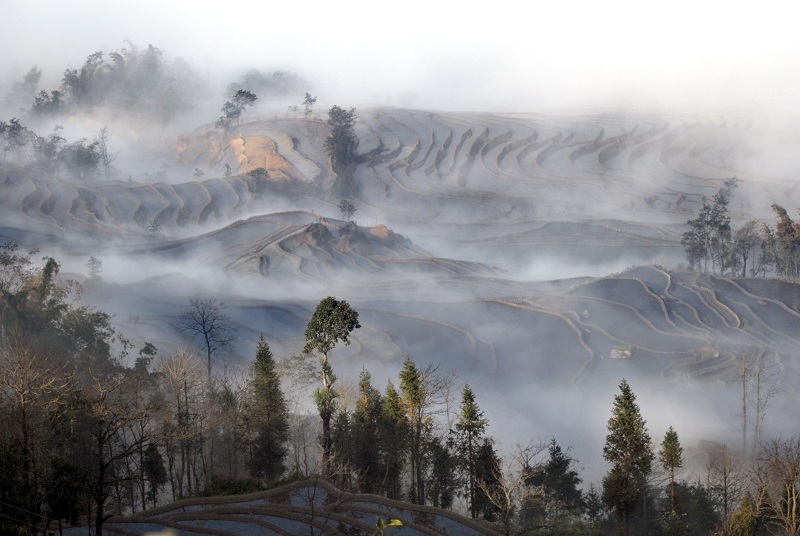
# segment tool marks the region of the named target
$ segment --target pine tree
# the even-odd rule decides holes
[[[642,417],[634,394],[627,382],[623,379],[620,385],[620,394],[615,395],[611,417],[608,422],[608,433],[603,451],[604,459],[613,466],[603,479],[603,500],[616,514],[623,536],[629,535],[631,515],[642,496],[654,457],[651,445],[651,440],[646,428],[646,422]]]
[[[387,385],[383,399],[380,440],[382,446],[384,473],[381,488],[389,498],[397,500],[401,499],[401,479],[408,449],[409,423],[399,394],[390,379]]]
[[[279,478],[285,469],[284,462],[287,452],[287,442],[289,438],[289,425],[287,404],[280,386],[280,380],[275,368],[275,360],[262,334],[258,343],[255,361],[252,366],[251,383],[252,395],[248,405],[248,421],[255,433],[252,442],[252,454],[250,465],[252,477],[265,478],[269,483]]]
[[[353,417],[352,434],[354,451],[353,456],[354,467],[358,476],[359,484],[359,491],[363,493],[378,493],[381,480],[384,472],[382,466],[381,445],[379,439],[383,403],[380,393],[371,385],[371,374],[365,369],[361,369],[359,385],[359,397]]]
[[[489,421],[483,417],[483,413],[479,408],[476,402],[475,396],[469,385],[465,385],[462,392],[462,398],[459,417],[455,427],[454,436],[455,444],[465,475],[465,495],[468,501],[470,514],[473,519],[477,517],[476,493],[477,489],[476,472],[476,465],[478,450],[483,441],[486,428]]]
[[[568,454],[569,448],[565,453],[554,437],[549,444],[549,456],[546,462],[542,465],[533,469],[532,474],[526,480],[526,484],[533,487],[540,487],[542,491],[540,495],[530,503],[533,511],[529,513],[538,519],[538,525],[553,527],[566,525],[571,517],[578,515],[583,505],[583,496],[579,487],[582,481],[578,473],[574,468],[575,460]]]
[[[409,444],[411,483],[410,498],[412,503],[419,504],[424,504],[425,499],[424,480],[424,450],[423,445],[427,436],[429,426],[424,414],[426,402],[426,396],[422,373],[410,357],[407,357],[400,374],[400,382],[402,403],[409,423],[410,440]]]
[[[438,437],[433,437],[428,443],[427,447],[430,460],[430,469],[427,480],[426,490],[432,506],[437,508],[448,509],[452,507],[457,487],[458,457],[451,442]]]
[[[663,439],[659,453],[659,458],[665,470],[670,471],[670,485],[671,511],[675,513],[675,472],[683,466],[683,458],[682,456],[683,450],[680,444],[677,432],[670,426]]]
[[[478,448],[476,462],[476,481],[481,485],[475,495],[475,504],[477,515],[488,521],[496,521],[502,513],[498,506],[490,499],[489,495],[498,496],[502,493],[503,485],[501,481],[501,460],[494,446],[492,438],[484,438],[482,443]],[[511,512],[505,512],[506,516]]]

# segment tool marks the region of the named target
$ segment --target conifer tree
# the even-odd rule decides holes
[[[475,396],[469,385],[465,385],[462,392],[462,398],[459,417],[454,432],[455,445],[465,474],[465,495],[468,501],[470,514],[473,519],[477,517],[476,493],[478,488],[476,477],[476,467],[478,451],[483,441],[486,428],[489,421],[483,417],[483,413],[479,408],[476,402]]]
[[[677,432],[670,426],[663,439],[659,453],[659,458],[665,470],[670,471],[670,483],[671,511],[675,513],[675,472],[683,466],[683,450],[680,444]]]
[[[426,399],[425,386],[423,380],[422,373],[410,357],[407,357],[400,374],[400,382],[402,402],[409,424],[409,454],[411,481],[410,499],[412,503],[423,504],[425,499],[424,484],[424,453],[423,444],[427,436],[428,424],[424,414]]]
[[[553,437],[548,448],[549,456],[546,462],[532,469],[530,476],[526,480],[526,485],[541,489],[541,493],[530,502],[531,510],[528,514],[536,519],[536,525],[552,527],[566,525],[571,517],[576,517],[582,509],[584,502],[583,495],[579,487],[582,481],[574,467],[575,461],[569,454],[569,447],[566,453]]]
[[[270,482],[278,479],[285,469],[284,462],[287,452],[287,442],[289,438],[289,428],[287,404],[280,385],[280,380],[275,368],[275,360],[262,334],[258,343],[255,361],[252,366],[251,383],[252,394],[248,409],[248,420],[255,433],[252,444],[250,467],[252,476],[263,478]]]
[[[397,500],[401,499],[401,478],[408,450],[409,422],[403,407],[402,401],[399,394],[390,379],[387,385],[383,399],[380,439],[382,446],[384,473],[381,488],[389,498]]]
[[[615,513],[620,526],[620,531],[623,536],[629,536],[631,516],[642,496],[654,457],[652,450],[650,437],[646,428],[646,421],[642,418],[635,395],[625,379],[620,384],[620,393],[614,397],[611,417],[608,422],[608,433],[603,451],[603,457],[613,466],[603,479],[603,500]]]
[[[503,512],[495,502],[491,500],[490,495],[495,497],[502,493],[503,484],[501,480],[501,459],[495,448],[493,438],[483,438],[483,442],[478,448],[476,462],[476,481],[480,484],[480,488],[475,494],[475,506],[477,515],[488,521],[496,521],[499,516],[508,516],[513,512]]]
[[[365,368],[360,372],[359,389],[359,397],[353,417],[352,434],[354,454],[353,452],[353,460],[359,482],[359,490],[363,493],[378,493],[381,480],[383,475],[379,436],[383,402],[380,393],[372,386],[370,373]]]

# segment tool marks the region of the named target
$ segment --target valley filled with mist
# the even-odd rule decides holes
[[[362,326],[329,355],[343,393],[340,409],[353,411],[360,371],[367,369],[379,391],[402,370],[405,358],[455,377],[448,424],[462,384],[471,386],[501,452],[511,452],[514,444],[557,439],[579,462],[584,483],[599,482],[608,467],[601,456],[613,397],[624,378],[635,391],[652,437],[660,439],[670,425],[680,432],[690,474],[701,478],[708,442],[742,446],[742,354],[757,347],[780,371],[758,432],[762,438],[795,433],[800,333],[800,293],[795,282],[764,256],[759,242],[734,261],[687,258],[687,225],[736,177],[727,207],[732,233],[754,219],[762,230],[776,225],[775,203],[794,215],[800,196],[793,174],[792,135],[759,113],[684,113],[613,108],[537,113],[454,111],[333,101],[312,91],[310,82],[290,72],[250,71],[214,94],[188,66],[155,48],[127,48],[91,59],[61,86],[46,87],[33,70],[8,87],[4,113],[4,159],[0,166],[0,244],[15,242],[37,262],[45,255],[60,263],[59,279],[81,283],[76,302],[110,314],[113,328],[137,350],[149,341],[163,358],[188,347],[204,359],[205,348],[176,326],[194,296],[219,301],[237,335],[213,357],[212,368],[219,377],[247,373],[261,335],[284,370],[308,366],[304,331],[319,301],[328,296],[349,302]],[[352,110],[355,141],[346,162],[332,163],[330,110]],[[225,120],[225,107],[239,90],[258,98]],[[293,410],[317,418],[309,385]],[[745,432],[745,445],[754,442],[753,429]]]

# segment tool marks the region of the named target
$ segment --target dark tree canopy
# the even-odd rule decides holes
[[[679,438],[677,433],[672,426],[670,426],[662,442],[660,450],[658,454],[663,467],[670,473],[670,485],[671,511],[675,512],[675,472],[683,466],[683,450],[680,444]]]
[[[256,100],[258,99],[256,95],[248,90],[240,89],[225,102],[221,110],[223,114],[217,121],[216,126],[227,130],[233,125],[239,122],[241,117],[247,109],[255,105]]]
[[[251,382],[252,397],[249,402],[247,412],[249,424],[255,432],[252,444],[251,475],[257,478],[263,478],[269,482],[278,480],[285,468],[284,460],[288,452],[287,445],[289,434],[288,410],[272,354],[262,335],[259,341],[252,369]]]
[[[338,106],[334,106],[329,110],[327,123],[331,128],[331,134],[325,141],[325,149],[331,160],[331,166],[334,172],[338,174],[343,173],[347,165],[351,163],[357,142],[354,130],[355,120],[355,109],[346,110]]]
[[[304,353],[318,352],[322,354],[322,387],[315,390],[314,397],[323,425],[322,441],[323,455],[323,463],[326,472],[330,472],[330,463],[333,440],[331,426],[331,422],[335,409],[335,400],[338,394],[332,387],[336,379],[328,359],[328,354],[339,340],[349,345],[349,335],[355,329],[360,327],[358,320],[358,313],[345,301],[330,296],[323,299],[318,305],[307,325],[305,333],[306,343],[304,349]]]
[[[488,422],[477,404],[475,395],[469,385],[465,385],[462,391],[462,398],[458,420],[455,425],[454,438],[455,448],[459,455],[459,461],[465,476],[465,496],[468,501],[469,510],[471,518],[478,518],[478,507],[476,497],[479,485],[477,477],[477,459],[479,449],[485,438],[485,432]]]
[[[305,340],[304,353],[319,352],[325,360],[328,354],[339,341],[350,344],[350,333],[361,326],[358,320],[358,314],[345,300],[338,300],[334,297],[326,297],[318,305],[307,325],[305,332]]]
[[[602,455],[613,466],[603,479],[603,502],[616,513],[622,534],[629,535],[631,516],[644,490],[654,457],[651,444],[651,440],[646,427],[646,422],[642,417],[635,396],[627,381],[623,380],[620,385],[620,393],[614,397],[611,417],[607,424],[608,433]]]

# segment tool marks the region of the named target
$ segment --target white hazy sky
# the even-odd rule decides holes
[[[118,50],[128,38],[141,48],[151,42],[172,57],[186,58],[197,70],[224,85],[238,68],[291,69],[313,82],[321,103],[348,105],[372,103],[444,109],[487,111],[532,111],[599,106],[663,107],[676,110],[763,106],[791,111],[800,92],[800,35],[790,2],[678,1],[657,2],[617,0],[600,1],[444,0],[374,1],[244,1],[230,2],[143,0],[1,0],[5,28],[0,34],[0,75],[16,81],[34,62],[45,70],[45,80],[55,85],[66,67],[79,67],[90,52]]]

